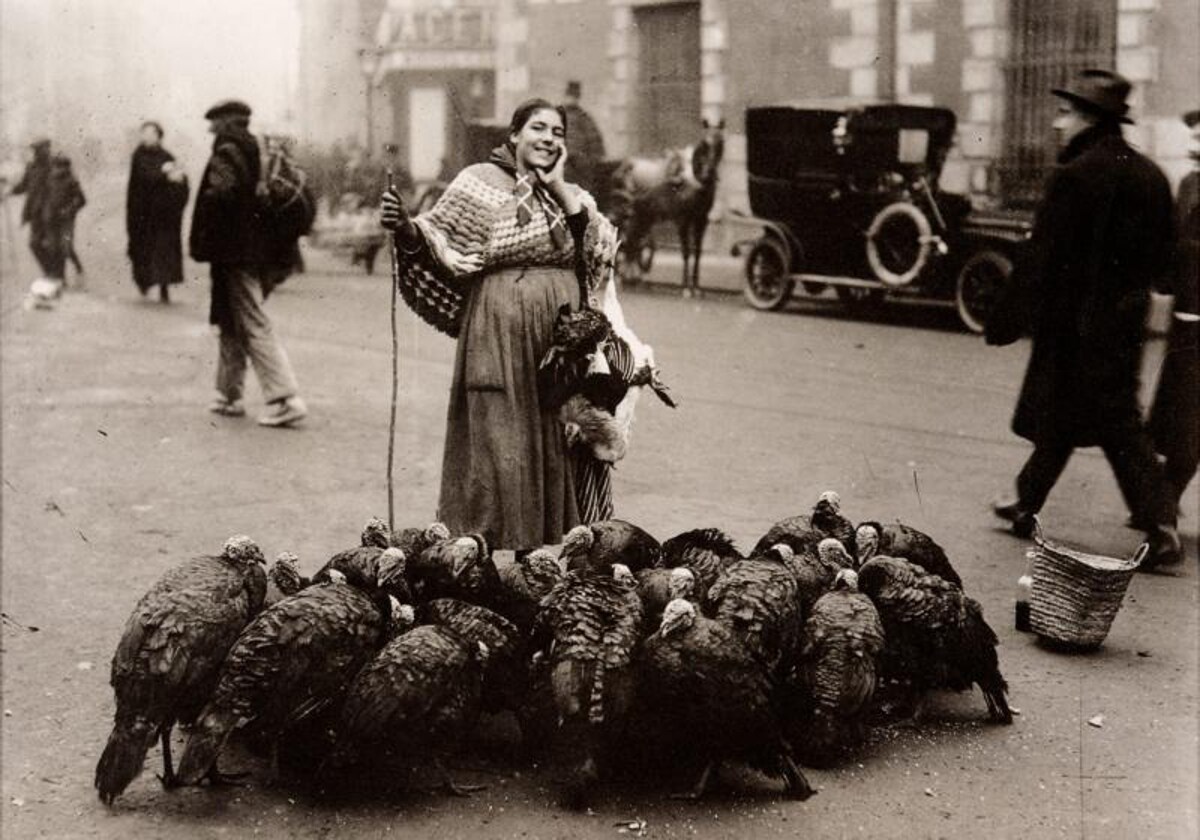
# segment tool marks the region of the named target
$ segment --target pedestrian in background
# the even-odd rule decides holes
[[[39,138],[30,144],[31,156],[21,179],[12,189],[12,194],[25,194],[25,201],[22,209],[21,224],[30,226],[30,248],[44,276],[48,278],[54,265],[53,254],[45,248],[47,242],[44,229],[45,203],[51,164],[51,141],[46,138]]]
[[[602,135],[592,117],[580,104],[582,89],[580,81],[572,80],[567,83],[562,106],[570,129],[567,137],[566,180],[579,186],[592,195],[597,195],[597,182],[599,165],[604,161],[606,154]]]
[[[1198,351],[1200,326],[1200,149],[1200,108],[1182,116],[1191,133],[1189,152],[1194,167],[1184,178],[1178,190],[1175,213],[1177,236],[1176,257],[1168,291],[1174,295],[1174,313],[1161,375],[1151,414],[1150,424],[1156,450],[1165,457],[1166,478],[1176,505],[1196,473],[1200,454],[1200,364]]]
[[[148,121],[141,125],[140,143],[132,155],[126,202],[127,253],[131,261],[133,279],[143,297],[154,287],[158,286],[160,299],[164,303],[170,303],[169,286],[183,283],[181,224],[189,193],[186,174],[173,155],[162,146],[163,130],[158,122]]]
[[[50,172],[46,182],[45,198],[42,207],[42,229],[45,277],[65,284],[66,261],[73,250],[72,240],[76,217],[86,203],[86,198],[72,168],[71,160],[66,155],[58,154],[51,157]]]
[[[247,359],[253,366],[269,410],[257,422],[268,427],[288,426],[304,418],[307,414],[290,361],[276,335],[264,307],[266,273],[273,250],[256,193],[260,177],[260,152],[257,140],[249,131],[250,106],[232,99],[215,105],[204,114],[215,137],[211,156],[198,189],[188,246],[194,259],[209,263],[212,282],[210,320],[220,331],[216,397],[208,409],[223,416],[244,416],[243,396]]]
[[[482,532],[492,548],[520,551],[560,542],[567,531],[589,517],[576,498],[577,475],[560,421],[539,392],[538,367],[550,346],[552,330],[561,307],[580,307],[584,290],[594,291],[595,281],[582,267],[589,249],[616,235],[588,195],[564,180],[567,122],[561,109],[541,98],[521,104],[511,118],[508,141],[494,150],[487,162],[471,165],[458,174],[432,209],[411,219],[398,192],[390,188],[382,203],[382,222],[395,233],[402,259],[401,290],[418,315],[440,330],[459,339],[448,411],[438,517],[455,532]]]
[[[1011,523],[1014,534],[1029,536],[1034,521],[1076,447],[1101,446],[1135,520],[1145,528],[1151,549],[1145,563],[1148,568],[1180,562],[1181,548],[1176,529],[1176,506],[1142,420],[1137,400],[1140,356],[1150,289],[1165,277],[1172,248],[1172,210],[1169,184],[1159,168],[1124,142],[1120,125],[1127,122],[1129,81],[1109,71],[1087,70],[1068,88],[1051,91],[1061,100],[1054,124],[1061,145],[1057,163],[1036,216],[1031,242],[1032,260],[1015,288],[1026,291],[1021,305],[1032,326],[1033,347],[1012,424],[1014,432],[1035,444],[1033,452],[1017,477],[1017,499],[994,505],[995,514]],[[1006,315],[989,324],[988,343],[1008,343],[1020,336],[1019,319]]]

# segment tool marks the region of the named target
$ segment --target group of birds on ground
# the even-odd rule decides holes
[[[197,558],[166,573],[137,603],[112,660],[115,724],[96,769],[95,787],[110,806],[140,772],[150,747],[161,741],[164,786],[235,782],[217,768],[219,756],[234,733],[270,756],[271,778],[279,779],[281,754],[323,786],[358,769],[434,772],[449,793],[468,794],[443,764],[474,731],[483,714],[514,714],[526,755],[550,760],[566,807],[586,807],[600,779],[630,768],[638,751],[695,769],[699,781],[683,796],[702,797],[719,763],[735,761],[783,782],[786,794],[802,800],[814,793],[799,765],[824,766],[844,758],[860,744],[885,695],[905,698],[914,724],[929,690],[981,688],[992,720],[1012,723],[993,633],[941,547],[927,535],[904,524],[853,523],[842,515],[839,495],[829,490],[810,511],[775,523],[746,556],[717,528],[688,530],[661,543],[640,527],[617,518],[575,527],[560,548],[538,548],[497,562],[481,535],[453,535],[440,523],[392,532],[380,519],[369,522],[358,545],[335,555],[311,577],[301,575],[295,555],[283,552],[268,571],[262,550],[246,536],[231,537],[220,555]],[[185,726],[188,738],[177,767],[170,752],[174,725]],[[280,596],[266,605],[269,579]]]

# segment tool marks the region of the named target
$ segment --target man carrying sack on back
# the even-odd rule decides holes
[[[220,347],[215,398],[208,408],[214,413],[236,418],[246,414],[242,401],[247,360],[254,366],[268,411],[259,418],[259,425],[271,427],[290,426],[308,415],[290,362],[263,307],[271,269],[276,263],[277,243],[272,242],[258,194],[261,170],[260,150],[257,139],[249,132],[250,107],[241,101],[229,100],[214,105],[205,115],[214,136],[213,152],[199,186],[189,240],[192,258],[211,264],[212,294],[209,321],[220,329]]]

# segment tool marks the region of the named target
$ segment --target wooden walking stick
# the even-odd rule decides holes
[[[397,299],[400,276],[399,253],[397,248],[395,231],[389,231],[389,238],[391,261],[391,284],[390,305],[392,356],[392,379],[387,466],[388,524],[391,531],[395,532],[394,507],[394,461],[398,392],[398,344]],[[386,171],[387,175],[387,186],[389,190],[394,188],[393,170],[389,167]]]

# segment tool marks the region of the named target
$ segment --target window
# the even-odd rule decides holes
[[[1064,86],[1082,70],[1088,68],[1113,69],[1115,63],[1117,0],[1010,0],[1012,50],[1005,71],[1005,107],[1004,142],[999,169],[1001,195],[1008,204],[1021,205],[1035,204],[1041,196],[1043,184],[1056,157],[1051,126],[1056,105],[1049,93],[1050,89]]]
[[[640,151],[651,153],[693,142],[699,134],[701,115],[700,4],[691,2],[639,7],[633,11],[638,40],[638,76],[636,98],[638,109],[637,141]]]

